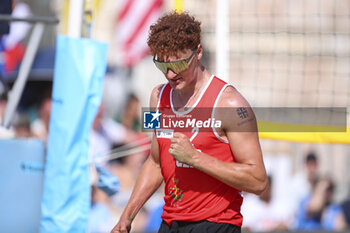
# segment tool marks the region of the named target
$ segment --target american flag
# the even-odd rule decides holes
[[[118,46],[120,49],[122,64],[127,67],[131,67],[137,63],[149,53],[149,49],[147,45],[147,40],[149,28],[158,18],[162,12],[163,0],[124,0],[122,5],[121,10],[117,18],[117,22],[116,35]]]

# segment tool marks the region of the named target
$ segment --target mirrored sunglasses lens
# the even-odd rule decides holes
[[[167,73],[169,68],[170,69],[174,72],[177,73],[179,73],[187,69],[188,67],[188,63],[187,65],[186,61],[182,61],[170,63],[164,63],[155,61],[155,63],[156,67],[162,71],[163,73]]]
[[[181,62],[174,63],[174,68],[176,71],[176,73],[179,73],[185,71],[188,67],[188,66],[187,62],[183,61],[179,61]]]
[[[167,71],[167,68],[165,64],[164,63],[156,62],[155,63],[156,67],[164,73],[168,72]]]

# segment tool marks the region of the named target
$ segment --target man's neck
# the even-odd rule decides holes
[[[194,104],[200,96],[200,94],[204,89],[211,76],[211,75],[207,70],[203,70],[205,71],[200,72],[193,81],[186,89],[178,91],[174,91],[173,96],[173,103],[177,109],[181,109],[183,107],[190,107],[194,105]]]

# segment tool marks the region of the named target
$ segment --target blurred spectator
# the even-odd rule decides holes
[[[96,163],[94,163],[94,165],[96,173],[93,174],[97,176],[95,182],[98,188],[105,192],[108,196],[112,196],[119,192],[120,190],[120,183],[118,178],[105,167],[100,165]]]
[[[315,154],[315,153],[312,152],[307,155],[305,160],[306,172],[308,183],[309,189],[311,189],[311,184],[314,178],[317,177],[318,173],[318,160]]]
[[[91,206],[88,227],[88,232],[93,233],[108,232],[111,227],[113,227],[115,219],[119,217],[120,211],[111,204],[110,200],[110,196],[114,195],[120,191],[120,184],[119,179],[108,170],[104,167],[97,165],[99,164],[94,163],[94,165],[90,164],[91,166],[90,174],[91,190]]]
[[[121,189],[119,193],[112,198],[115,205],[123,208],[126,206],[139,173],[140,173],[142,166],[148,155],[144,152],[139,152],[137,153],[133,153],[127,156],[113,160],[109,163],[109,167],[110,171],[118,177],[120,181]]]
[[[271,176],[268,176],[268,185],[264,192],[259,196],[252,194],[245,194],[244,201],[242,206],[243,224],[243,229],[251,231],[262,231],[266,232],[280,230],[287,230],[289,225],[290,217],[285,211],[283,203],[279,202],[275,198],[272,193],[272,189],[273,181]]]
[[[91,150],[90,151],[91,156],[95,158],[102,156],[108,155],[115,145],[125,144],[133,141],[138,137],[138,133],[132,131],[132,130],[128,129],[121,124],[112,120],[104,115],[103,110],[103,104],[101,104],[99,108],[93,123],[92,127],[92,131],[90,137]]]
[[[14,127],[15,133],[15,137],[20,138],[25,138],[32,137],[34,136],[30,128],[30,122],[28,116],[24,114],[17,114],[15,117],[13,125]]]
[[[117,218],[120,214],[119,212],[110,202],[108,195],[98,188],[97,186],[93,185],[91,191],[91,209],[90,211],[88,231],[90,233],[95,233],[108,232],[114,225]]]
[[[124,124],[116,122],[104,115],[103,103],[99,108],[93,123],[90,138],[91,147],[90,152],[91,157],[95,158],[104,157],[109,154],[118,154],[118,150],[125,152],[130,150],[130,154],[124,157],[110,161],[107,168],[115,175],[119,178],[120,184],[120,189],[118,193],[108,198],[107,195],[97,188],[93,188],[95,193],[91,216],[90,232],[106,232],[106,228],[112,215],[115,222],[120,216],[123,209],[126,205],[131,193],[133,187],[144,162],[149,152],[147,149],[134,152],[144,146],[150,148],[150,141],[142,134],[131,129],[136,119],[139,120],[139,103],[136,96],[131,96],[129,100],[123,116],[128,119],[134,119],[130,121],[124,121]],[[140,214],[135,218],[133,229],[137,232],[143,232],[148,219],[147,211],[143,208]],[[117,145],[124,145],[125,150],[121,150],[121,147],[114,149]],[[105,217],[107,224],[101,224]]]
[[[111,201],[115,207],[119,209],[121,214],[127,203],[129,199],[131,194],[137,178],[141,170],[142,166],[146,159],[148,154],[148,150],[147,152],[142,152],[132,153],[127,156],[113,160],[109,163],[108,167],[112,173],[118,177],[120,181],[120,192],[115,195],[111,197]],[[133,232],[144,232],[148,219],[148,211],[146,208],[142,208],[137,216],[133,222]]]
[[[139,130],[140,130],[140,102],[136,95],[134,94],[130,94],[128,97],[124,111],[122,115],[121,122],[125,127],[136,131]]]
[[[325,178],[319,179],[315,178],[313,182],[312,190],[311,194],[307,195],[302,201],[300,205],[297,217],[297,222],[296,229],[304,231],[316,231],[320,230],[333,231],[339,231],[345,229],[344,221],[342,221],[342,215],[341,208],[339,205],[332,203],[332,200],[335,187],[333,181],[329,178]]]
[[[49,130],[49,126],[51,110],[52,100],[50,97],[45,97],[42,101],[40,105],[39,112],[39,118],[33,121],[30,127],[35,137],[45,141],[47,144],[48,140]]]
[[[317,155],[313,152],[309,152],[305,157],[304,162],[304,166],[303,170],[295,175],[293,176],[290,188],[290,200],[295,204],[291,205],[296,207],[293,211],[295,214],[297,211],[297,209],[301,202],[307,195],[311,193],[311,186],[313,180],[315,180],[318,175],[318,169],[319,167]]]
[[[133,131],[105,116],[103,110],[103,104],[101,104],[94,120],[90,137],[90,155],[92,160],[100,158],[105,158],[105,156],[110,155],[113,151],[112,149],[117,145],[130,143],[134,141],[139,137],[137,133]],[[94,197],[91,213],[90,226],[90,232],[106,232],[112,228],[116,221],[120,216],[122,212],[122,208],[114,203],[111,202],[109,197],[99,189],[97,187],[93,189]],[[129,192],[127,188],[128,184],[134,184],[136,177],[133,173],[137,171],[138,173],[143,163],[145,158],[144,154],[141,154],[142,159],[136,155],[134,156],[129,156],[123,160],[127,161],[131,161],[131,163],[127,162],[127,169],[123,169],[123,166],[112,166],[109,164],[108,169],[119,178],[120,184],[120,189],[118,193],[111,197],[114,201],[117,195],[117,200],[123,203],[123,197],[129,197]],[[142,229],[145,217],[141,214],[139,218],[137,218],[142,220],[136,220],[136,229]],[[102,223],[106,220],[106,224]],[[114,220],[111,225],[111,220]]]

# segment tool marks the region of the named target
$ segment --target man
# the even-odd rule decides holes
[[[150,196],[157,190],[164,179],[165,185],[165,204],[163,208],[162,223],[159,232],[169,232],[173,231],[184,232],[241,232],[242,216],[239,211],[243,200],[240,191],[245,191],[259,194],[266,188],[267,178],[258,137],[255,117],[249,105],[236,89],[210,74],[200,62],[203,54],[203,50],[200,40],[201,24],[185,12],[180,14],[173,12],[158,19],[157,23],[151,26],[148,42],[156,66],[163,72],[168,83],[157,87],[151,92],[150,107],[167,111],[173,114],[188,117],[190,113],[204,109],[227,109],[232,111],[219,111],[208,114],[221,123],[219,128],[210,130],[197,129],[180,132],[176,127],[170,131],[171,138],[167,138],[167,132],[159,129],[153,137],[151,147],[151,153],[144,165],[129,201],[118,222],[111,232],[130,232],[131,224],[137,213]],[[204,110],[199,115],[205,119],[209,112]]]
[[[291,191],[288,194],[288,198],[290,202],[289,204],[291,211],[296,215],[299,210],[299,207],[302,200],[312,192],[312,184],[316,182],[319,174],[319,166],[318,157],[315,152],[309,151],[305,156],[303,162],[303,170],[297,173],[293,176],[289,185]]]
[[[346,226],[345,220],[340,205],[336,204],[332,201],[335,188],[335,184],[330,177],[325,176],[318,178],[317,177],[313,180],[311,193],[304,197],[300,204],[296,218],[296,230],[301,231],[317,231],[321,230],[328,231],[341,231],[345,230]]]

